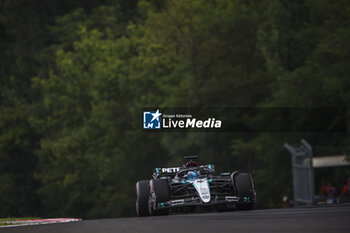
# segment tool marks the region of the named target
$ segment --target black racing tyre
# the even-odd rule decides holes
[[[150,190],[148,204],[148,210],[150,215],[166,215],[169,213],[169,209],[167,208],[159,210],[154,210],[153,207],[159,203],[165,202],[169,201],[170,197],[169,186],[167,181],[162,179],[152,179],[154,180],[150,180],[149,185],[150,183]]]
[[[253,181],[251,175],[248,173],[237,173],[233,178],[233,180],[235,188],[236,193],[238,197],[243,198],[248,197],[252,202],[245,203],[239,204],[237,205],[237,209],[242,210],[250,210],[254,208],[255,202],[255,193]]]
[[[150,191],[149,184],[149,180],[145,180],[143,181],[138,181],[136,184],[136,193],[137,197],[136,204],[136,210],[137,216],[141,217],[142,216],[149,216],[148,204],[149,194],[149,189]]]

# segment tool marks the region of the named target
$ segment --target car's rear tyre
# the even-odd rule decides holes
[[[146,181],[138,181],[136,184],[136,194],[137,198],[136,203],[136,210],[137,216],[141,217],[142,216],[149,216],[148,206],[149,192],[150,188],[149,187],[149,180],[144,180]]]
[[[154,180],[150,180],[149,184],[150,188],[148,203],[148,210],[150,215],[166,215],[170,212],[168,208],[161,209],[159,210],[155,210],[154,207],[160,203],[164,203],[170,200],[169,186],[166,180],[160,179],[152,179]]]
[[[236,208],[239,210],[250,210],[254,208],[255,204],[255,193],[253,181],[251,175],[248,173],[238,173],[233,176],[233,181],[236,193],[239,198],[240,198],[245,201],[243,203],[237,204]]]

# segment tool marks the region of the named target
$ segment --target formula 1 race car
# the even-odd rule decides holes
[[[209,165],[199,166],[197,162],[197,156],[185,156],[185,163],[182,167],[160,168],[155,168],[153,174],[153,179],[140,181],[136,182],[136,193],[137,197],[136,204],[136,211],[138,216],[163,215],[169,214],[169,210],[176,212],[182,212],[193,211],[197,208],[224,210],[236,209],[241,210],[250,210],[254,208],[256,195],[252,178],[249,173],[241,173],[237,171],[232,173],[222,173],[214,177],[215,166],[210,164]]]

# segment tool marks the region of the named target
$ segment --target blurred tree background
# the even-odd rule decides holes
[[[350,107],[350,2],[345,0],[280,0],[258,1],[236,0],[60,0],[0,0],[0,217],[17,216],[39,216],[101,218],[134,215],[135,181],[150,177],[153,167],[181,164],[183,154],[199,154],[202,162],[215,163],[220,172],[235,169],[252,172],[258,194],[258,208],[280,207],[283,195],[292,196],[290,155],[282,146],[285,141],[297,142],[304,137],[314,146],[316,154],[326,150],[328,154],[349,154],[349,139],[347,134],[275,133],[242,134],[236,133],[146,133],[141,131],[140,108],[153,106],[170,107]],[[278,122],[276,115],[270,124]],[[253,118],[247,123],[256,124]]]

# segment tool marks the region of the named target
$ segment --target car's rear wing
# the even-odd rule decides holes
[[[193,162],[198,162],[198,155],[187,155],[189,156],[184,156],[184,160],[185,164],[188,162],[195,161]]]

